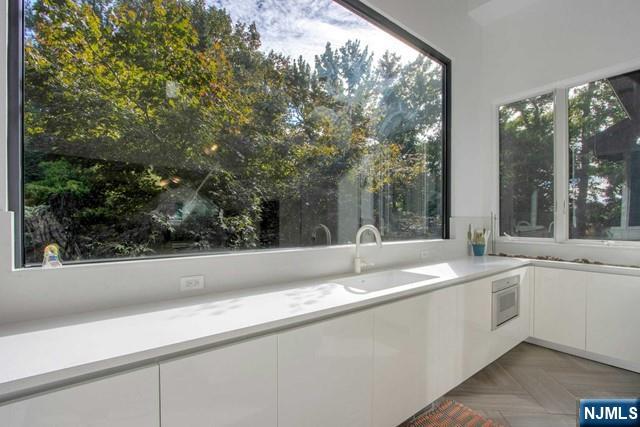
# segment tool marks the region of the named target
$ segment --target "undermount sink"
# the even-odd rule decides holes
[[[429,275],[413,273],[400,270],[389,271],[355,276],[336,280],[334,283],[341,285],[350,290],[359,293],[367,293],[409,284],[433,279],[438,277]]]

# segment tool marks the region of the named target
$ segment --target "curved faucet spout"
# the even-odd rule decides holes
[[[373,234],[378,248],[381,248],[382,246],[381,236],[379,230],[373,225],[368,224],[361,227],[357,232],[355,241],[356,247],[354,265],[354,270],[357,275],[361,272],[362,264],[367,265],[360,257],[360,247],[362,235],[369,230]]]
[[[312,236],[311,236],[313,241],[315,242],[317,238],[317,231],[320,229],[324,231],[326,239],[326,245],[331,245],[332,243],[332,237],[330,229],[324,224],[320,223],[313,229]]]

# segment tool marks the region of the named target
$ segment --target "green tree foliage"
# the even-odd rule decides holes
[[[275,241],[263,235],[274,214],[268,201],[279,201],[279,217],[309,215],[307,228],[320,220],[335,225],[339,184],[350,176],[375,197],[386,198],[393,188],[392,213],[396,218],[398,238],[426,232],[415,203],[428,205],[428,216],[438,219],[441,172],[442,67],[422,55],[404,65],[398,56],[386,51],[377,62],[368,47],[355,39],[336,49],[328,44],[312,63],[261,50],[260,36],[254,24],[233,22],[227,12],[208,5],[205,0],[35,0],[28,11],[25,50],[25,180],[27,261],[38,262],[43,244],[58,242],[66,260],[159,254],[168,252],[262,247]],[[415,200],[427,177],[433,182],[421,200]],[[306,244],[300,239],[291,244]]]
[[[606,130],[627,117],[626,113],[613,89],[607,80],[599,80],[572,89],[569,101],[569,121],[571,181],[570,193],[571,201],[572,227],[576,237],[596,238],[601,237],[607,238],[606,231],[609,227],[621,225],[621,210],[622,188],[625,181],[625,166],[622,158],[612,158],[605,156],[597,156],[593,146],[587,146],[587,141],[597,134]]]
[[[500,155],[501,231],[513,235],[517,233],[518,223],[526,222],[530,224],[532,205],[532,195],[537,198],[537,224],[544,227],[539,234],[528,235],[527,237],[549,237],[549,226],[553,221],[554,187],[553,172],[554,159],[553,96],[549,94],[512,103],[500,108],[499,120],[500,134]]]
[[[629,145],[623,133],[604,136],[606,131],[629,117],[609,81],[605,79],[572,88],[569,92],[568,116],[569,136],[569,180],[566,184],[569,190],[570,238],[616,238],[610,232],[611,227],[621,227],[623,188],[628,178],[625,163],[625,150],[629,156]],[[553,209],[554,203],[553,160],[554,135],[553,98],[551,94],[518,101],[500,108],[500,129],[501,231],[512,234],[517,232],[517,223],[529,220],[532,210],[536,210],[538,222],[546,227],[542,232],[528,231],[525,235],[529,237],[553,237]],[[532,206],[532,197],[537,196],[537,209]]]

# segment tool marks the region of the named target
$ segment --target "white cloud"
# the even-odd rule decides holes
[[[419,53],[418,51],[331,0],[213,0],[212,5],[225,8],[235,22],[255,22],[262,39],[262,49],[266,52],[273,50],[292,57],[302,56],[313,65],[314,56],[322,53],[328,41],[335,47],[340,47],[348,41],[357,39],[379,58],[387,50],[399,54],[404,62],[412,61]]]

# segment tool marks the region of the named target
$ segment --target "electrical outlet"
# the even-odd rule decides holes
[[[201,276],[196,276],[182,277],[180,280],[180,291],[184,292],[185,291],[190,291],[204,289],[205,283],[204,276],[200,275]]]
[[[421,249],[420,255],[421,259],[424,259],[429,258],[430,253],[428,249],[423,249],[422,251]]]

